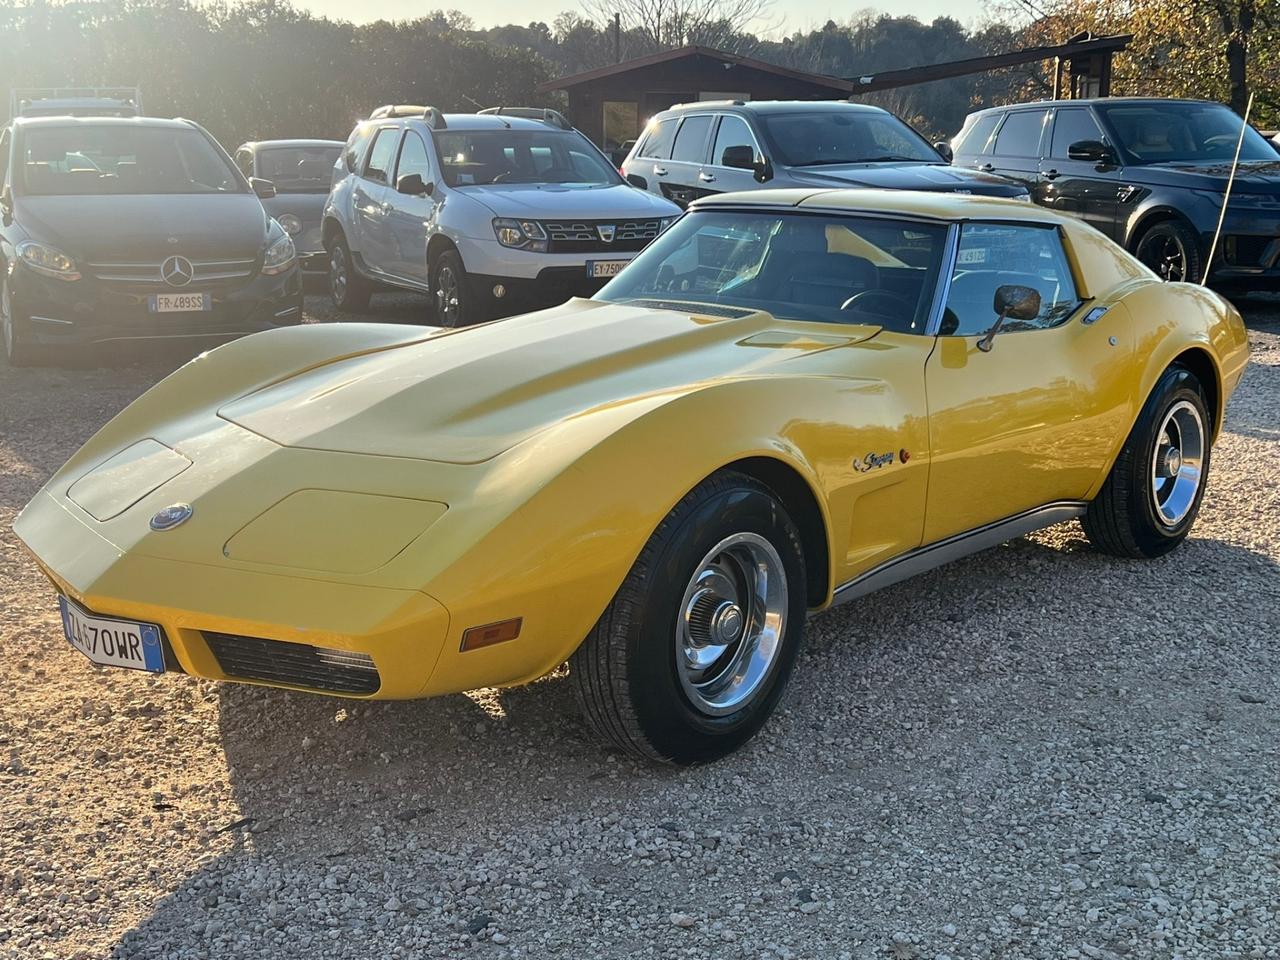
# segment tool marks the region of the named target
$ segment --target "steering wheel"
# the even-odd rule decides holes
[[[860,292],[845,300],[840,307],[841,311],[868,315],[890,321],[897,322],[911,317],[914,311],[914,306],[906,297],[884,290],[874,289]]]
[[[1207,138],[1204,142],[1204,148],[1213,148],[1215,151],[1222,150],[1233,152],[1237,137],[1231,134],[1221,134]]]

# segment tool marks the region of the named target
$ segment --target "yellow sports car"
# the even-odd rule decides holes
[[[771,714],[795,664],[807,614],[1045,525],[1077,517],[1097,549],[1131,558],[1163,555],[1188,535],[1204,491],[1212,443],[1247,360],[1246,331],[1234,308],[1202,287],[1160,282],[1140,263],[1086,224],[1027,203],[908,192],[785,190],[716,197],[698,203],[591,300],[464,330],[354,324],[281,329],[234,342],[189,362],[111,421],[57,473],[18,518],[16,529],[56,587],[67,639],[95,663],[371,698],[415,698],[531,681],[567,661],[587,722],[607,740],[639,755],[684,763],[717,758],[746,741]]]

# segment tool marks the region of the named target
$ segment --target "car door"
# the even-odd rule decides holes
[[[426,286],[428,282],[426,254],[427,239],[435,221],[439,202],[436,171],[426,143],[419,132],[409,128],[405,133],[399,152],[395,173],[388,188],[388,209],[385,215],[386,226],[390,237],[391,255],[387,265],[388,272],[408,281]],[[400,193],[395,185],[403,178],[416,173],[431,192],[420,194]]]
[[[1129,406],[1128,374],[1134,349],[1122,306],[1113,307],[1094,323],[1083,322],[1090,310],[1079,294],[1059,229],[1051,225],[970,222],[963,225],[937,343],[926,367],[932,458],[923,542],[931,543],[1058,501],[1082,501],[1101,478],[1116,439],[1126,431]],[[1008,322],[984,350],[978,345],[997,320],[993,304],[998,287],[1008,284],[1034,287],[1042,304],[1034,320]]]
[[[389,197],[393,189],[389,183],[401,131],[398,127],[390,126],[379,129],[375,135],[366,159],[352,190],[352,225],[356,235],[354,248],[372,271],[389,273],[395,247],[387,218],[391,208]]]
[[[679,118],[671,117],[651,123],[642,136],[633,157],[624,162],[623,170],[629,182],[651,192],[665,196],[662,187],[663,179],[669,175],[668,165]]]
[[[1034,197],[1038,184],[1042,142],[1049,111],[1045,109],[1011,110],[1005,117],[995,135],[990,157],[978,165],[977,169],[997,174],[1022,183]]]
[[[708,153],[710,136],[715,119],[712,113],[682,116],[674,138],[670,161],[665,164],[666,172],[660,182],[663,195],[682,207],[711,192],[701,178]]]
[[[763,159],[763,153],[753,132],[745,119],[738,114],[719,114],[713,134],[713,146],[707,162],[699,172],[699,187],[703,195],[756,189],[760,186],[752,169],[729,166],[725,161],[731,148],[750,148],[752,158]]]
[[[1047,156],[1041,161],[1041,173],[1036,200],[1044,206],[1077,215],[1108,236],[1116,238],[1118,210],[1119,167],[1113,163],[1070,158],[1070,145],[1086,141],[1112,146],[1087,106],[1059,107],[1054,112]]]

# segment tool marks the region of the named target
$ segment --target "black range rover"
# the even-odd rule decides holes
[[[1014,105],[971,113],[953,142],[954,164],[1022,181],[1037,203],[1080,216],[1124,246],[1166,280],[1198,281],[1204,273],[1242,123],[1239,117],[1222,104],[1204,101],[1145,98],[1109,98]],[[1223,227],[1222,238],[1208,277],[1217,284],[1259,289],[1280,287],[1280,156],[1256,130],[1247,127],[1240,154],[1240,164]]]
[[[0,133],[0,333],[6,359],[14,365],[57,360],[89,343],[156,338],[200,338],[213,342],[302,320],[302,287],[294,245],[285,231],[265,213],[259,197],[274,194],[269,181],[247,181],[214,139],[194,122],[153,118],[17,118]]]

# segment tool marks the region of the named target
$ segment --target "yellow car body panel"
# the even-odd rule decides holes
[[[112,420],[55,474],[19,517],[14,528],[59,591],[93,613],[160,624],[182,670],[228,680],[205,635],[232,634],[368,654],[382,679],[372,698],[406,698],[529,681],[558,667],[591,630],[662,518],[699,482],[729,464],[787,477],[812,509],[810,607],[826,607],[838,587],[920,547],[1057,500],[1086,501],[1096,494],[1157,376],[1186,352],[1212,372],[1216,425],[1247,361],[1245,333],[1238,314],[1212,292],[1161,283],[1092,228],[1028,204],[898,192],[762,191],[707,203],[882,212],[938,220],[1032,220],[1059,225],[1084,303],[1066,322],[1050,330],[1002,333],[985,353],[973,337],[927,337],[835,324],[576,300],[559,308],[462,330],[359,324],[304,327],[239,340],[186,364]],[[509,642],[463,651],[465,630],[519,618],[520,634]],[[170,530],[151,530],[149,519],[176,502],[192,505],[190,521]]]

